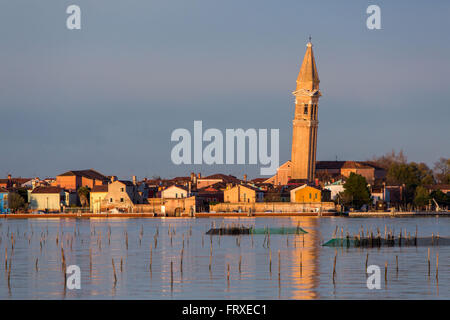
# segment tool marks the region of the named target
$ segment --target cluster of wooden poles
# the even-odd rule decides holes
[[[65,230],[59,226],[54,239],[56,247],[60,249],[60,268],[62,275],[64,294],[66,293],[67,279],[67,267],[66,250],[73,251],[73,243],[77,241],[83,242],[87,240],[80,236],[80,230],[75,225],[73,232]],[[94,241],[95,246],[89,246],[89,273],[92,278],[93,266],[93,250],[96,246],[101,253],[104,246],[103,243],[105,236],[102,236],[102,230],[96,230],[96,226],[92,226],[90,232],[90,242]],[[19,231],[16,233],[10,232],[9,225],[7,234],[11,239],[11,248],[9,252],[7,247],[5,247],[5,269],[7,276],[8,287],[11,291],[11,278],[12,260],[16,238],[20,235]],[[186,234],[182,232],[181,239],[181,249],[179,257],[179,271],[182,278],[185,256],[185,245],[189,246],[190,237],[192,236],[192,226],[190,226]],[[268,265],[269,272],[272,276],[272,257],[270,228],[266,226],[266,231],[264,235],[263,247],[268,249],[269,260]],[[116,264],[117,258],[111,257],[112,277],[113,288],[115,288],[118,282],[118,272],[123,272],[124,258],[120,257],[120,267],[116,269]],[[153,250],[157,248],[160,235],[159,229],[157,225],[153,238],[153,242],[150,246],[149,265],[148,269],[151,277],[153,269]],[[39,236],[39,250],[41,255],[49,240],[49,231],[47,225],[46,229],[41,230]],[[213,237],[210,235],[210,249],[208,269],[212,278],[214,252]],[[168,232],[167,230],[171,247],[177,235],[176,226],[171,226],[169,223]],[[174,264],[176,261],[170,260],[170,285],[173,290],[174,278]],[[128,231],[125,229],[123,233],[123,242],[126,252],[129,248],[129,238]],[[34,232],[32,225],[30,233],[24,232],[23,235],[30,247]],[[106,235],[106,244],[111,247],[111,240],[112,230],[108,225]],[[240,275],[243,270],[243,257],[241,253],[237,263],[237,269]],[[229,287],[231,267],[230,262],[226,262],[226,278]],[[281,253],[278,249],[278,279],[281,280]],[[144,233],[144,228],[141,224],[138,241],[140,247],[142,245]],[[35,256],[34,267],[36,273],[40,272],[39,261],[39,256]],[[238,235],[235,238],[237,248],[241,246],[242,235]],[[254,236],[252,232],[249,236],[252,249],[254,246]],[[202,249],[205,245],[204,233],[201,238]],[[217,241],[219,248],[222,235],[218,235]],[[289,247],[289,235],[286,235],[286,246]],[[302,253],[300,253],[300,271],[302,268]],[[304,248],[305,242],[304,235],[302,235],[303,239],[302,243]],[[297,246],[297,241],[292,241],[293,246]],[[2,240],[2,236],[0,236],[0,245]]]
[[[350,240],[353,240],[353,246],[366,248],[370,247],[390,246],[394,247],[396,243],[399,247],[404,246],[409,246],[413,245],[417,247],[418,231],[417,225],[415,231],[413,238],[406,228],[404,230],[400,230],[397,238],[396,238],[393,230],[387,228],[385,224],[384,233],[383,237],[378,227],[375,236],[372,229],[362,227],[361,225],[359,232],[350,236],[350,233],[347,231],[344,237],[344,228],[341,227],[339,236],[339,228],[337,225],[333,234],[333,239],[338,240],[341,247],[345,244],[347,248],[350,247]],[[334,285],[336,275],[337,251],[336,251],[333,264],[332,279]],[[436,268],[435,273],[436,283],[438,283],[439,265],[439,254],[437,251],[436,256]],[[431,245],[439,245],[439,232],[436,236],[432,232],[431,241]],[[427,264],[428,268],[428,277],[432,276],[431,275],[430,248],[428,248]],[[385,284],[388,280],[388,262],[386,259],[384,269]],[[397,276],[399,271],[398,262],[398,254],[395,257],[395,266]],[[367,252],[365,263],[365,271],[367,271],[369,255]]]

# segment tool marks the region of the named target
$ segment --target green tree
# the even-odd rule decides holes
[[[425,206],[429,203],[430,197],[428,190],[424,187],[422,186],[418,186],[415,191],[414,204],[419,207],[423,207]]]
[[[450,158],[446,158],[448,159],[441,157],[434,165],[434,175],[436,179],[437,182],[441,184],[450,184]]]
[[[344,185],[344,191],[341,198],[344,203],[353,207],[360,208],[365,204],[369,204],[371,197],[370,191],[368,187],[366,179],[362,176],[358,174],[352,172]]]
[[[8,194],[8,206],[10,210],[14,213],[18,210],[24,208],[25,206],[25,202],[22,196],[19,194],[15,192],[12,192]]]
[[[77,192],[79,197],[80,201],[82,207],[86,207],[89,206],[90,190],[88,187],[82,186],[84,187],[80,187]]]
[[[389,169],[387,173],[387,180],[388,184],[401,185],[405,184],[406,189],[405,196],[405,202],[409,203],[413,202],[415,195],[416,188],[419,186],[428,185],[434,183],[433,172],[429,169],[427,165],[423,163],[418,163],[412,162],[410,163],[394,163]]]

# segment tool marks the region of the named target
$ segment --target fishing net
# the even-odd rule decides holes
[[[299,227],[288,227],[268,228],[258,228],[252,229],[254,235],[255,234],[272,234],[270,235],[279,234],[304,234],[309,233],[302,228],[298,226]]]
[[[408,247],[409,246],[450,246],[450,238],[436,237],[427,237],[417,238],[413,237],[407,238],[392,238],[388,239],[380,238],[376,237],[377,238],[334,238],[326,242],[321,246],[336,247],[378,247],[391,246],[389,247],[397,246],[401,247],[402,246]]]
[[[269,234],[273,235],[280,234],[304,234],[309,233],[299,226],[295,227],[286,227],[270,228],[266,227],[264,228],[260,228],[237,226],[228,226],[226,227],[216,228],[212,228],[205,234],[212,235],[228,235],[251,234]]]

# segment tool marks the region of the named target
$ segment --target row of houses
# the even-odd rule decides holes
[[[329,199],[328,193],[317,186],[306,185],[274,186],[260,179],[248,181],[245,175],[242,180],[232,175],[216,174],[204,177],[199,174],[192,174],[186,177],[176,177],[172,179],[145,179],[138,181],[135,175],[131,180],[121,180],[114,176],[106,176],[93,169],[73,170],[65,172],[53,178],[41,180],[37,178],[30,179],[9,177],[3,182],[5,186],[2,199],[2,207],[7,208],[7,195],[9,191],[19,188],[26,188],[27,194],[28,209],[32,211],[39,211],[56,212],[67,211],[80,207],[80,197],[78,193],[81,187],[89,188],[89,211],[94,213],[105,212],[154,212],[158,214],[175,215],[191,214],[201,211],[209,211],[210,207],[221,203],[234,204],[252,204],[266,202],[281,202],[318,203]]]
[[[80,188],[87,188],[89,192],[89,206],[81,210],[97,213],[106,212],[152,212],[165,215],[189,215],[205,211],[263,211],[335,210],[333,201],[337,202],[339,193],[344,190],[345,174],[352,168],[359,174],[364,174],[375,181],[383,176],[375,166],[371,172],[365,163],[356,165],[357,169],[347,162],[318,162],[318,168],[327,169],[327,179],[317,180],[313,184],[289,179],[281,184],[277,179],[281,179],[282,174],[268,179],[259,178],[248,181],[246,174],[242,180],[232,175],[216,174],[203,177],[200,173],[169,179],[156,178],[139,180],[134,176],[129,180],[122,180],[114,176],[106,176],[93,169],[67,171],[53,178],[42,179],[12,178],[10,174],[7,179],[0,179],[0,213],[8,213],[8,193],[22,189],[26,190],[28,209],[33,211],[61,212],[80,209]],[[382,184],[377,186],[370,185],[374,201],[395,201],[402,198],[403,186],[388,186]],[[338,166],[340,171],[336,171]]]

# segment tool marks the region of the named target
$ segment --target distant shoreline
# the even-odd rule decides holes
[[[331,212],[324,212],[320,213],[314,212],[273,213],[257,212],[253,213],[250,217],[246,212],[236,213],[237,212],[228,213],[224,212],[218,213],[211,213],[207,212],[195,213],[193,217],[186,214],[179,216],[171,216],[155,215],[151,213],[68,213],[29,214],[22,213],[16,214],[1,214],[0,218],[9,219],[26,219],[30,218],[37,219],[60,218],[81,219],[100,218],[208,218],[221,217],[240,218],[281,217],[326,217],[343,216],[352,218],[357,217],[369,218],[374,217],[433,217],[437,216],[450,217],[450,212],[445,212],[361,212],[350,212],[342,214]]]
[[[203,218],[226,217],[248,217],[252,218],[259,217],[308,217],[331,216],[336,216],[336,214],[332,212],[321,213],[311,212],[285,213],[255,213],[250,216],[245,212],[239,213],[234,212],[230,213],[214,213],[204,212],[202,213],[195,213],[193,217],[186,214],[179,216],[171,216],[155,215],[152,213],[82,213],[59,213],[37,214],[1,214],[0,218],[11,219],[22,219],[35,218],[39,219],[54,218],[71,218],[80,219],[101,218]]]

